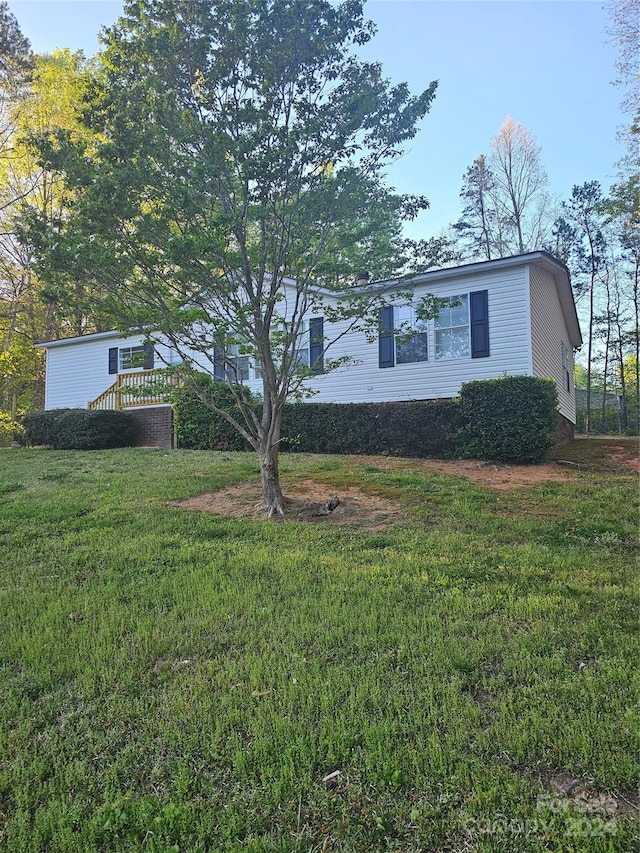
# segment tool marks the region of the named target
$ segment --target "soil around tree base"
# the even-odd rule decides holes
[[[402,522],[407,516],[407,509],[399,503],[379,494],[372,494],[355,484],[346,488],[309,479],[286,481],[283,477],[283,489],[286,501],[285,521],[329,524],[342,527],[356,527],[367,530],[378,530]],[[382,470],[393,470],[400,473],[419,470],[441,474],[462,477],[481,486],[499,490],[507,490],[544,481],[566,481],[572,479],[573,472],[553,463],[524,466],[500,464],[467,460],[452,461],[403,459],[383,457],[367,457],[367,465]],[[184,500],[171,502],[173,505],[211,513],[230,518],[264,520],[266,514],[261,502],[260,484],[258,478],[238,483],[213,492],[207,492]],[[327,511],[325,505],[335,496],[340,499],[334,511]],[[284,520],[274,517],[274,521]]]

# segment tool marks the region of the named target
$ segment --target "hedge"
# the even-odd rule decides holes
[[[526,376],[514,376],[495,379],[469,382],[462,385],[460,392],[460,405],[464,424],[457,438],[461,455],[466,457],[522,464],[539,462],[544,459],[548,450],[553,446],[558,420],[558,399],[556,385],[553,380]]]
[[[177,388],[172,396],[174,419],[174,427],[179,447],[190,449],[233,450],[250,450],[250,446],[234,428],[221,416],[209,409],[201,399],[201,395],[222,410],[237,415],[238,411],[231,391],[225,383],[217,381],[205,374],[198,374],[190,378],[190,382],[197,385],[198,394],[191,384]]]
[[[44,446],[59,450],[93,450],[132,446],[137,436],[139,426],[129,412],[110,410],[59,409],[48,411],[31,413],[23,418],[24,442],[30,446]]]
[[[450,455],[453,450],[451,439],[461,425],[459,421],[459,408],[456,401],[437,400],[419,402],[342,404],[302,403],[288,404],[284,407],[282,425],[283,447],[295,452],[384,455],[425,457]]]
[[[439,458],[464,457],[519,463],[540,462],[553,444],[558,421],[556,388],[554,381],[529,377],[507,377],[502,379],[475,381],[464,384],[458,399],[387,403],[292,403],[284,405],[282,422],[282,448],[292,452],[381,455]],[[245,450],[250,448],[224,419],[210,411],[193,392],[183,388],[177,392],[174,402],[176,434],[179,448],[191,449]],[[197,380],[219,407],[231,412],[236,410],[229,388],[204,376]]]

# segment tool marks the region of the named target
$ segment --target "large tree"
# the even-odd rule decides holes
[[[488,260],[499,255],[499,238],[498,234],[499,224],[494,198],[495,186],[495,179],[488,165],[486,156],[481,154],[467,170],[463,178],[463,187],[459,195],[464,205],[461,219],[453,227],[462,240],[465,252],[472,258],[477,257]]]
[[[467,257],[487,260],[541,249],[551,232],[555,216],[553,203],[548,191],[548,179],[541,160],[540,151],[535,136],[509,115],[491,142],[490,154],[479,156],[467,170],[463,178],[463,187],[460,195],[464,205],[461,219],[453,227],[460,236]]]
[[[334,289],[344,286],[358,268],[392,253],[400,219],[426,205],[423,199],[400,199],[384,186],[384,169],[413,137],[434,96],[436,83],[414,98],[405,84],[390,86],[378,64],[359,61],[356,50],[373,36],[373,26],[364,21],[361,0],[337,4],[323,0],[126,0],[123,17],[106,33],[100,71],[85,105],[84,120],[100,141],[89,151],[59,134],[57,141],[39,140],[47,164],[61,170],[76,195],[70,215],[55,221],[31,218],[31,238],[41,241],[41,268],[55,287],[67,275],[104,293],[97,312],[110,315],[122,329],[141,328],[151,338],[161,332],[186,359],[194,349],[216,375],[222,366],[238,405],[238,417],[223,413],[254,448],[259,457],[265,506],[270,514],[285,511],[277,468],[282,406],[306,375],[299,365],[299,341],[320,285]],[[251,355],[262,374],[262,408],[258,415],[234,369],[232,347]],[[343,311],[361,317],[363,300],[352,299]],[[387,275],[394,266],[373,269]]]
[[[640,153],[640,78],[639,67],[640,45],[640,0],[608,0],[606,5],[609,13],[609,21],[608,34],[618,50],[616,62],[617,79],[613,82],[622,89],[621,112],[630,119],[620,130],[620,137],[627,147],[627,157],[631,170],[637,172]]]
[[[33,133],[50,134],[62,128],[72,135],[80,133],[76,119],[76,107],[79,101],[84,61],[82,54],[63,50],[50,55],[36,56],[31,64],[29,81],[17,92],[12,92],[6,103],[7,122],[10,129],[5,150],[0,158],[0,406],[14,418],[39,400],[43,387],[42,358],[33,349],[33,342],[70,333],[80,333],[87,329],[87,318],[56,303],[54,293],[42,300],[42,285],[33,267],[33,247],[28,239],[21,240],[17,223],[25,206],[30,207],[49,220],[64,217],[67,191],[61,178],[38,163],[26,139]]]
[[[593,380],[594,348],[599,324],[600,293],[607,279],[609,250],[607,246],[604,211],[605,203],[599,182],[593,181],[573,188],[570,200],[562,203],[562,214],[556,224],[556,229],[563,234],[563,244],[568,252],[563,259],[572,271],[572,284],[578,305],[586,304],[588,330],[587,335],[587,359],[585,432],[590,432],[591,399]]]

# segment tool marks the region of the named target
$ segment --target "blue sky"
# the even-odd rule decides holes
[[[436,100],[404,158],[392,166],[388,174],[389,183],[399,191],[427,195],[432,207],[407,231],[413,236],[434,236],[460,216],[459,195],[463,173],[477,155],[488,152],[492,137],[509,114],[536,135],[553,194],[567,198],[573,185],[599,179],[605,191],[616,178],[615,164],[625,153],[616,140],[616,126],[622,122],[618,106],[621,94],[610,84],[615,75],[616,48],[606,43],[607,14],[600,2],[585,0],[398,0],[368,0],[364,11],[378,26],[377,36],[362,51],[366,59],[380,61],[391,82],[407,81],[415,94],[434,80],[440,81]],[[8,0],[10,8],[36,52],[49,52],[57,47],[83,49],[88,56],[96,51],[99,27],[113,23],[123,8],[117,0]]]

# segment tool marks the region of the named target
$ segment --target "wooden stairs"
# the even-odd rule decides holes
[[[89,402],[87,408],[91,410],[117,410],[136,407],[164,404],[168,402],[168,398],[173,388],[181,383],[178,375],[163,369],[138,371],[119,374],[115,382],[94,400]]]

